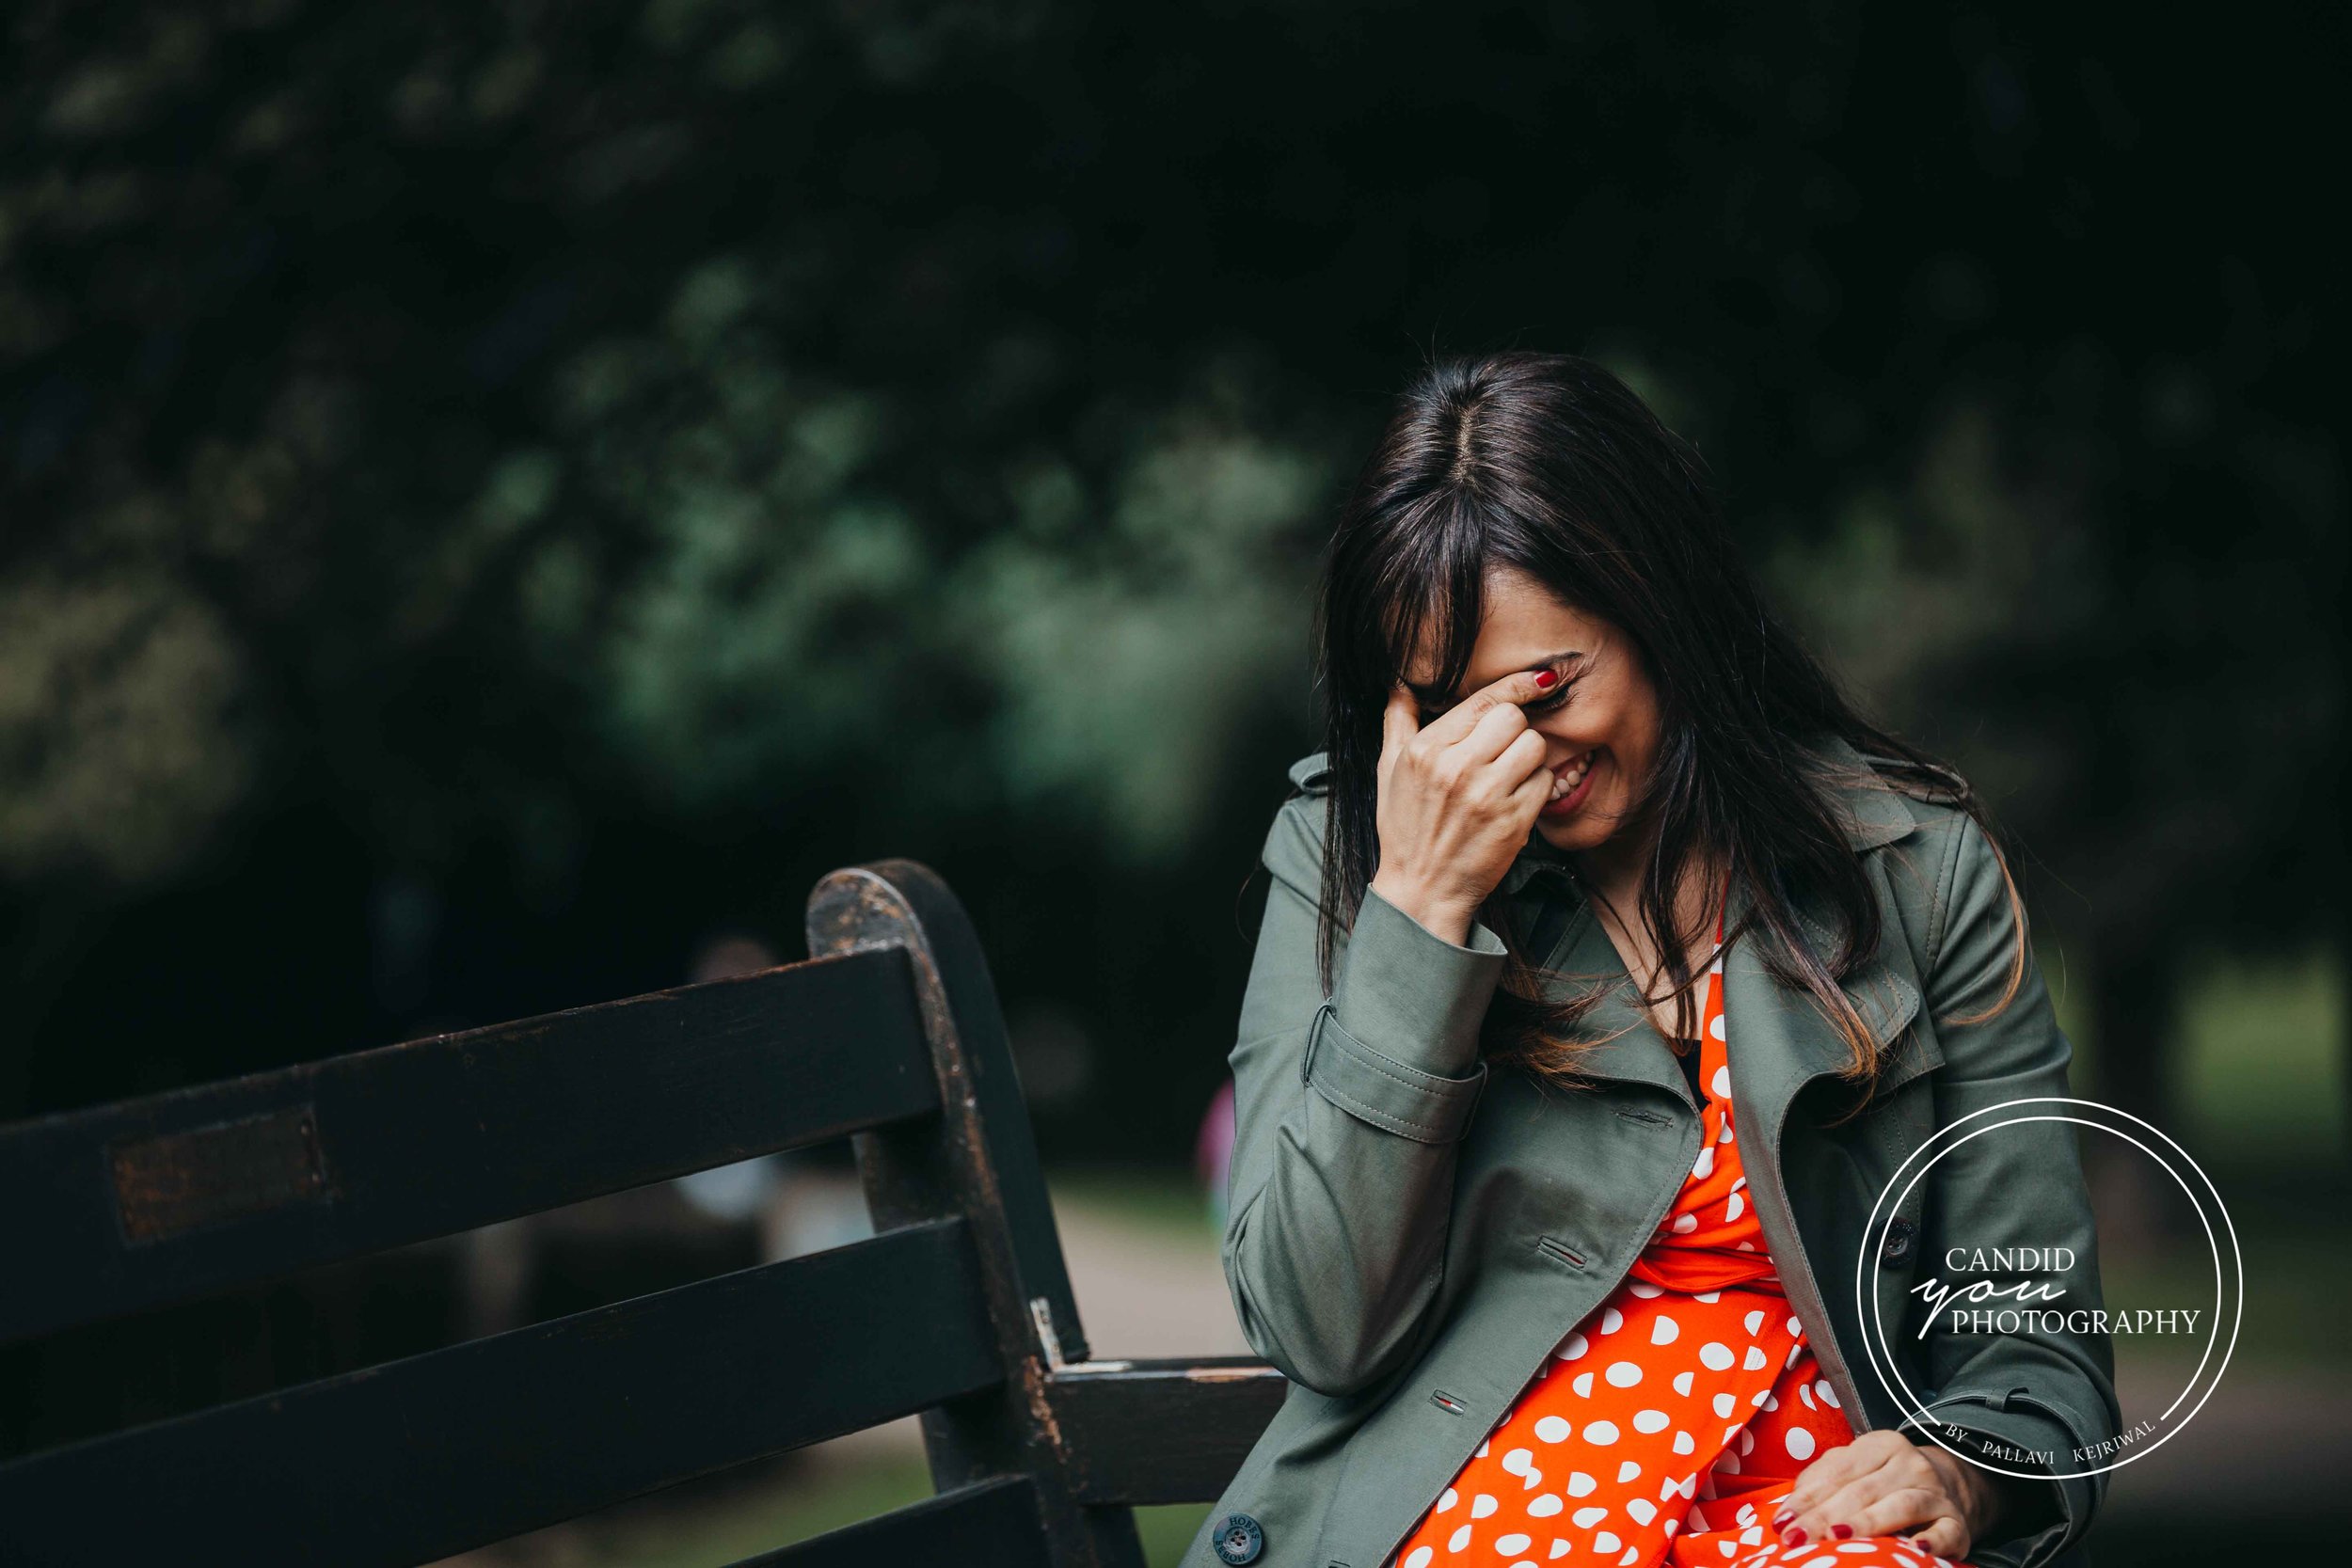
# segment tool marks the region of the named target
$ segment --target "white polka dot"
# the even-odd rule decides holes
[[[1692,1391],[1694,1375],[1692,1370],[1686,1370],[1674,1376],[1673,1385],[1677,1393],[1684,1397],[1689,1397]]]
[[[1570,1516],[1572,1523],[1581,1528],[1590,1528],[1607,1516],[1608,1511],[1605,1507],[1590,1506],[1577,1511]]]
[[[1612,1422],[1605,1419],[1587,1423],[1582,1430],[1583,1440],[1592,1445],[1605,1447],[1614,1444],[1619,1438],[1619,1429]]]
[[[1642,1382],[1643,1372],[1639,1366],[1629,1361],[1618,1361],[1608,1367],[1605,1376],[1608,1383],[1615,1387],[1630,1387]]]
[[[1636,1431],[1646,1434],[1661,1431],[1670,1423],[1664,1412],[1654,1409],[1643,1409],[1632,1418],[1632,1425]]]
[[[1842,1544],[1834,1549],[1839,1554],[1851,1554],[1860,1551],[1876,1550],[1875,1544],[1868,1542],[1860,1541]]]
[[[1654,1323],[1651,1335],[1651,1344],[1661,1346],[1673,1343],[1678,1336],[1678,1325],[1673,1318],[1661,1314]]]
[[[1676,1216],[1672,1222],[1671,1228],[1672,1232],[1677,1234],[1690,1234],[1697,1228],[1697,1221],[1694,1215],[1688,1213],[1682,1213]]]
[[[1734,1130],[1730,1121],[1726,1119],[1716,1141],[1721,1144],[1728,1144],[1735,1141]]]
[[[1728,1347],[1717,1341],[1709,1341],[1701,1347],[1699,1354],[1702,1364],[1710,1370],[1721,1371],[1730,1368],[1734,1360],[1733,1354]]]
[[[1824,1402],[1834,1409],[1841,1408],[1836,1392],[1828,1383],[1823,1379],[1816,1381],[1813,1386]]]
[[[1494,1544],[1497,1552],[1505,1555],[1515,1555],[1527,1549],[1532,1544],[1531,1538],[1525,1533],[1513,1533],[1499,1537]]]
[[[1560,1513],[1565,1505],[1560,1497],[1549,1493],[1534,1499],[1528,1505],[1527,1512],[1531,1517],[1539,1518],[1549,1517]]]
[[[1626,1287],[1630,1295],[1641,1298],[1654,1298],[1663,1293],[1662,1287],[1643,1280],[1629,1280]]]
[[[1448,1511],[1458,1502],[1458,1494],[1455,1488],[1449,1485],[1442,1494],[1433,1512],[1441,1513]]]
[[[1620,1540],[1613,1532],[1602,1531],[1594,1538],[1593,1544],[1596,1551],[1606,1553],[1616,1550],[1621,1544]]]
[[[1603,1335],[1615,1332],[1623,1323],[1623,1316],[1615,1307],[1609,1307],[1604,1310],[1599,1326],[1600,1331]]]
[[[1533,1466],[1533,1452],[1525,1448],[1515,1448],[1505,1454],[1500,1463],[1501,1467],[1505,1473],[1524,1477]]]
[[[1633,1460],[1626,1460],[1621,1465],[1616,1478],[1620,1484],[1629,1482],[1639,1478],[1642,1472],[1640,1465]]]
[[[1818,1409],[1811,1386],[1800,1384],[1798,1387],[1798,1393],[1801,1400],[1808,1409]]]
[[[1486,1517],[1497,1512],[1499,1504],[1496,1498],[1490,1495],[1482,1493],[1473,1497],[1471,1508],[1471,1517],[1475,1519]]]
[[[1637,1522],[1645,1526],[1651,1523],[1658,1513],[1657,1505],[1645,1498],[1636,1497],[1626,1505],[1626,1513]]]
[[[1746,1332],[1753,1337],[1759,1332],[1765,1315],[1763,1310],[1759,1308],[1747,1313],[1743,1321]]]
[[[1581,1471],[1571,1471],[1565,1489],[1569,1497],[1582,1497],[1591,1494],[1597,1484],[1593,1477]]]
[[[1702,1148],[1691,1174],[1695,1178],[1704,1179],[1711,1174],[1714,1163],[1714,1147],[1710,1145]]]
[[[1712,1405],[1716,1415],[1720,1418],[1729,1418],[1736,1402],[1735,1396],[1729,1391],[1716,1393],[1712,1401]]]
[[[1743,1364],[1743,1370],[1759,1370],[1767,1364],[1768,1358],[1758,1346],[1750,1345],[1747,1350]]]
[[[1803,1332],[1803,1326],[1800,1320],[1792,1314],[1787,1321],[1787,1328],[1791,1334],[1802,1336]]]
[[[1554,1537],[1548,1556],[1552,1559],[1556,1559],[1564,1555],[1571,1549],[1571,1544],[1567,1540]]]
[[[1565,1439],[1572,1430],[1569,1422],[1557,1416],[1546,1416],[1538,1420],[1534,1427],[1534,1435],[1546,1443],[1557,1443]]]
[[[1688,1455],[1693,1452],[1695,1446],[1694,1441],[1688,1432],[1677,1431],[1672,1449],[1677,1454]]]
[[[1715,1040],[1722,1041],[1725,1040],[1725,1018],[1719,1012],[1710,1022],[1710,1034]]]
[[[1584,1354],[1589,1348],[1589,1342],[1580,1331],[1570,1334],[1552,1354],[1561,1360],[1574,1360]]]
[[[1726,1065],[1716,1069],[1709,1082],[1709,1093],[1718,1100],[1728,1100],[1731,1096],[1731,1085]]]
[[[1571,1387],[1579,1398],[1590,1399],[1594,1382],[1594,1373],[1587,1371],[1579,1374],[1571,1381]]]
[[[1403,1568],[1424,1568],[1433,1560],[1434,1549],[1425,1545],[1416,1549],[1404,1561]]]
[[[1460,1527],[1453,1533],[1448,1542],[1448,1551],[1454,1553],[1459,1553],[1467,1546],[1472,1533],[1471,1527],[1466,1524]]]
[[[1618,1559],[1618,1568],[1630,1568],[1640,1560],[1642,1553],[1640,1546],[1629,1546],[1624,1555]],[[1598,1544],[1597,1539],[1596,1543],[1597,1548]]]

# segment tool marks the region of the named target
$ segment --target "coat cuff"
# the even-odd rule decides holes
[[[1452,1078],[1468,1072],[1477,1060],[1481,1026],[1503,966],[1507,951],[1500,938],[1481,922],[1471,921],[1466,947],[1444,941],[1368,886],[1352,929],[1332,999],[1338,1022],[1352,1038],[1380,1054],[1428,1074]]]

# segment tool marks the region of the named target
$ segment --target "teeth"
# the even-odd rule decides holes
[[[1553,801],[1563,799],[1579,785],[1589,768],[1592,754],[1588,752],[1570,764],[1568,768],[1556,774],[1549,797]]]

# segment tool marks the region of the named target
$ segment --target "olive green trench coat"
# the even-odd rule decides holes
[[[1500,885],[1561,996],[1597,983],[1607,988],[1589,1027],[1611,1039],[1586,1058],[1597,1087],[1566,1092],[1480,1059],[1480,1036],[1505,949],[1483,921],[1456,946],[1368,891],[1325,995],[1313,954],[1327,774],[1319,752],[1298,762],[1262,853],[1272,880],[1231,1061],[1238,1091],[1223,1261],[1245,1338],[1292,1383],[1283,1403],[1186,1550],[1182,1568],[1379,1568],[1565,1337],[1617,1286],[1664,1214],[1699,1151],[1699,1117],[1680,1070],[1560,855],[1534,834]],[[1906,1422],[1865,1354],[1857,1280],[1870,1280],[1910,1386],[1963,1441],[2059,1454],[2114,1437],[2120,1423],[2106,1336],[1917,1334],[1920,1299],[1906,1292],[1953,1246],[2074,1247],[2088,1279],[2071,1300],[2097,1307],[2094,1225],[2070,1126],[2053,1121],[2010,1128],[1931,1166],[1862,1259],[1868,1213],[1899,1165],[1942,1123],[2019,1098],[2067,1095],[2070,1051],[2036,967],[2006,1008],[1984,1022],[1955,1023],[2002,994],[2015,934],[2000,869],[1983,832],[1958,807],[1881,787],[1838,784],[1832,791],[1886,917],[1880,949],[1844,986],[1884,1053],[1877,1089],[1863,1113],[1831,1124],[1851,1102],[1844,1045],[1810,997],[1779,987],[1743,939],[1724,958],[1732,1080],[1758,1214],[1790,1302],[1856,1433]],[[2072,1562],[2106,1478],[2067,1476],[2026,1484],[2032,1503],[1970,1552],[1983,1565]],[[1864,759],[1835,739],[1816,750],[1851,769]]]

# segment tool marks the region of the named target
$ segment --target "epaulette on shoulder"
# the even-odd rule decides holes
[[[1899,790],[1915,800],[1941,805],[1962,805],[1971,798],[1971,787],[1963,777],[1953,770],[1915,763],[1910,760],[1865,752],[1862,759]]]
[[[1323,794],[1327,792],[1329,770],[1327,752],[1318,751],[1295,762],[1288,770],[1288,776],[1295,788],[1309,794]]]

